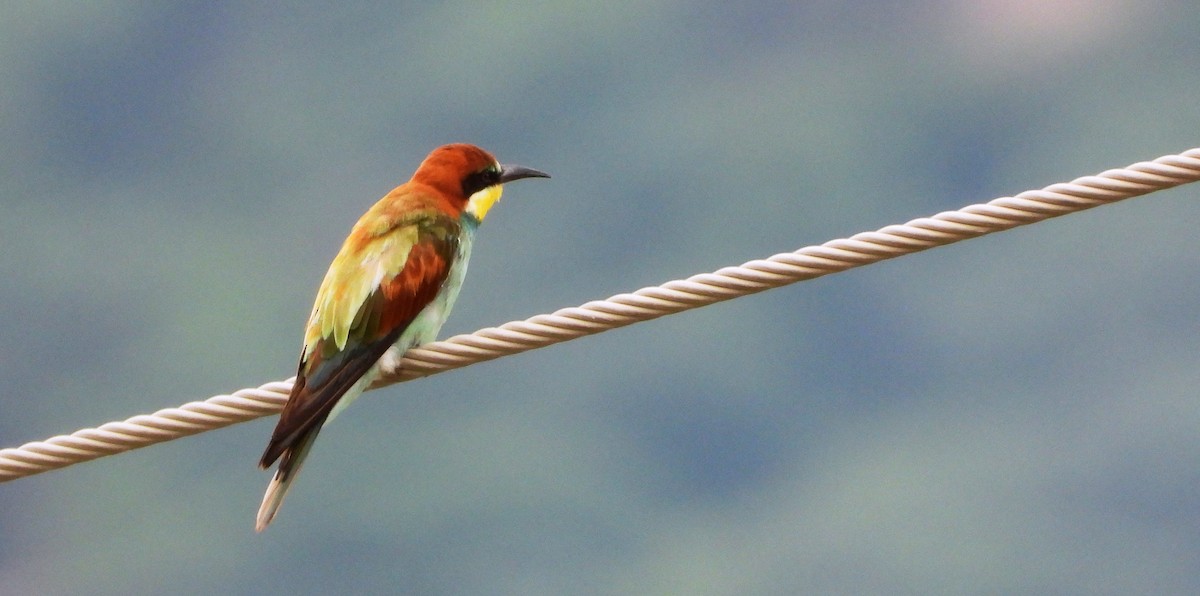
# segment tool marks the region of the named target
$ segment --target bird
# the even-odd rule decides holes
[[[267,488],[256,521],[256,532],[261,532],[272,522],[321,429],[380,377],[379,359],[394,345],[400,352],[434,340],[453,307],[463,282],[477,228],[501,196],[503,184],[525,178],[550,178],[545,172],[522,166],[500,164],[492,154],[474,145],[457,143],[437,147],[426,157],[409,180],[380,199],[356,223],[331,264],[319,288],[304,335],[304,341],[294,384],[259,464],[265,471],[278,460],[278,467]]]

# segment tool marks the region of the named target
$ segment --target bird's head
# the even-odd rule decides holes
[[[440,147],[431,152],[418,168],[412,178],[413,182],[423,183],[438,189],[453,202],[455,207],[472,216],[478,221],[482,221],[490,209],[499,199],[502,193],[502,185],[507,182],[531,177],[550,178],[546,173],[522,166],[501,164],[487,151],[470,144],[448,144]]]

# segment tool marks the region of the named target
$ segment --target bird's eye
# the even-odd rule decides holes
[[[463,190],[464,196],[469,197],[479,191],[499,183],[501,175],[501,167],[497,164],[493,164],[484,169],[469,175],[463,180]]]

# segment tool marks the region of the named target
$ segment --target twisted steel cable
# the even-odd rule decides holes
[[[382,359],[383,377],[373,388],[422,377],[735,298],[912,253],[1193,182],[1200,179],[1200,147],[1185,152],[1025,192],[907,222],[746,263],[585,304],[432,343],[401,354],[391,351]],[[170,408],[0,451],[0,482],[7,481],[265,416],[279,411],[288,397],[293,378]]]

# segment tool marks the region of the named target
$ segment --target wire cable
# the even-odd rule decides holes
[[[435,342],[400,354],[390,350],[381,361],[383,376],[372,389],[526,351],[802,281],[1099,206],[1200,180],[1200,147],[1182,153],[1132,165],[963,208],[781,254],[580,305]],[[281,410],[294,380],[290,378],[129,419],[0,450],[0,483],[273,414]]]

